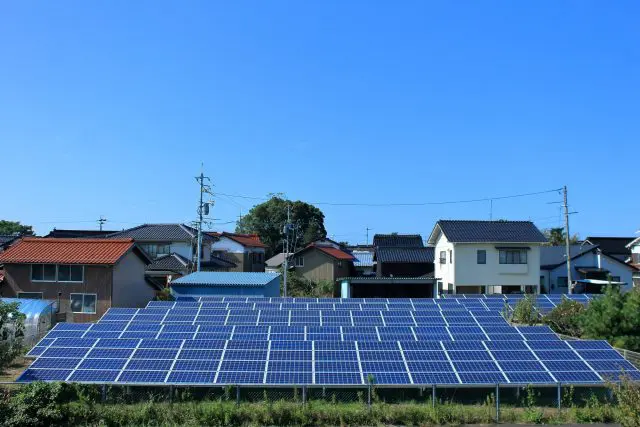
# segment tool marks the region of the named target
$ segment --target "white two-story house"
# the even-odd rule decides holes
[[[435,277],[437,281],[438,293],[515,293],[519,292],[540,293],[540,248],[547,240],[537,227],[531,221],[486,221],[464,220],[440,220],[436,224],[428,240],[429,245],[435,247]]]
[[[631,251],[631,258],[630,262],[638,271],[634,272],[633,277],[633,285],[636,287],[640,287],[640,237],[632,241],[627,246]]]

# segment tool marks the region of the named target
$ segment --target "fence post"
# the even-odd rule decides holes
[[[436,384],[432,385],[432,407],[435,408],[436,404]]]
[[[557,388],[557,405],[559,412],[561,409],[561,383],[558,383]]]
[[[105,403],[107,399],[107,386],[108,385],[104,384],[102,386],[102,394],[101,399],[102,403]]]
[[[240,387],[238,386],[236,386],[236,404],[239,405],[240,403]]]
[[[500,405],[499,384],[497,384],[496,387],[496,423],[499,423],[500,421]]]

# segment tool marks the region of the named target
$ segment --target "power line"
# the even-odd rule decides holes
[[[508,199],[532,196],[557,192],[563,191],[561,187],[557,189],[553,189],[535,192],[525,193],[503,196],[489,197],[473,199],[446,201],[424,202],[388,203],[350,203],[328,202],[321,201],[319,202],[307,202],[313,205],[340,206],[351,206],[374,207],[402,207],[438,205],[458,204],[482,202]],[[253,200],[266,201],[270,198],[248,196],[235,194],[221,193],[216,192],[217,195]]]

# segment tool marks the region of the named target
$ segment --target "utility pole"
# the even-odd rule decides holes
[[[492,221],[493,205],[493,199],[490,199],[490,216],[489,220]]]
[[[202,231],[203,215],[209,215],[209,203],[203,203],[203,196],[205,192],[210,193],[210,189],[209,185],[205,184],[205,181],[210,181],[209,177],[204,176],[203,172],[201,167],[201,174],[195,178],[200,186],[200,195],[198,209],[198,217],[197,227],[198,235],[197,233],[196,264],[197,266],[196,271],[200,271],[201,267],[202,235]]]
[[[570,243],[569,218],[569,215],[567,199],[567,187],[566,184],[563,188],[563,202],[565,221],[565,231],[566,259],[567,275],[567,279],[568,293],[572,295],[572,281],[571,266]]]
[[[107,219],[103,217],[105,216],[100,216],[100,217],[97,221],[99,225],[99,230],[102,231],[103,231],[103,224],[107,222]]]
[[[287,297],[287,278],[288,270],[289,248],[289,233],[291,225],[290,222],[290,206],[291,205],[287,204],[287,219],[286,223],[283,228],[283,231],[285,235],[284,271],[283,275],[284,285],[283,289],[284,293],[283,297]]]
[[[366,245],[370,244],[369,243],[369,231],[372,230],[372,229],[367,226],[366,229]]]

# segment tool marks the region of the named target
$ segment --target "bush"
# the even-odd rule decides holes
[[[585,307],[576,301],[565,299],[543,318],[543,322],[552,328],[557,333],[574,337],[580,337],[582,334],[581,319],[585,311]]]
[[[520,301],[518,301],[511,315],[511,322],[526,325],[534,325],[540,323],[540,319],[536,304],[535,295],[526,294]]]
[[[612,386],[612,389],[617,400],[620,414],[619,415],[619,422],[625,427],[640,426],[640,384],[632,382],[625,378],[619,387]]]
[[[22,387],[19,391],[10,401],[8,406],[9,412],[6,419],[3,421],[3,425],[12,426],[41,426],[60,425],[65,423],[66,415],[60,404],[69,402],[74,397],[73,386],[63,383],[49,383],[35,382]]]

